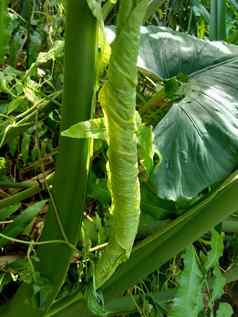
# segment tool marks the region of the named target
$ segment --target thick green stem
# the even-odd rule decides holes
[[[66,25],[64,85],[64,105],[62,111],[62,122],[61,129],[64,130],[77,122],[90,119],[93,111],[93,99],[95,90],[96,78],[96,43],[97,23],[96,19],[90,11],[86,0],[66,0]],[[91,140],[78,140],[61,137],[60,142],[60,152],[56,166],[56,174],[54,179],[53,198],[48,215],[42,237],[42,241],[57,240],[67,239],[71,244],[76,244],[79,238],[83,212],[85,207],[85,203],[91,144]],[[50,288],[45,298],[44,307],[38,308],[33,306],[31,300],[32,294],[31,287],[24,285],[22,286],[4,314],[5,317],[22,316],[29,317],[44,316],[54,300],[64,282],[73,252],[67,245],[49,245],[39,246],[38,255],[40,259],[39,267],[37,268],[42,276],[48,280]]]
[[[89,9],[86,1],[68,0],[66,8],[67,15],[65,49],[65,71],[64,94],[64,104],[62,118],[62,130],[66,129],[77,122],[87,120],[91,118],[96,79],[96,36],[97,22]],[[60,154],[57,162],[54,191],[54,198],[57,210],[63,226],[66,237],[72,244],[76,244],[79,238],[82,216],[85,206],[91,142],[90,140],[76,140],[62,137],[60,141]],[[40,263],[40,271],[42,275],[48,278],[52,285],[52,292],[48,299],[49,305],[58,292],[64,281],[68,268],[72,254],[72,250],[67,247],[57,246],[47,246],[39,249]],[[46,224],[42,239],[49,240],[62,238],[62,234],[55,213],[53,203],[46,222]],[[54,259],[61,258],[60,264],[59,262],[56,268]]]
[[[209,34],[210,40],[216,40],[217,38],[217,0],[211,0],[211,4],[210,23],[210,27]]]
[[[226,38],[226,7],[225,0],[218,0],[217,11],[218,16],[217,19],[217,40],[225,40]]]
[[[225,0],[211,0],[211,9],[210,28],[210,39],[213,40],[225,40],[226,36],[226,16],[225,12],[226,12]]]

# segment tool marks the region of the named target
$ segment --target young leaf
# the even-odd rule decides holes
[[[186,251],[183,258],[184,260],[184,269],[180,277],[179,286],[174,302],[173,306],[169,315],[169,317],[198,317],[199,312],[202,310],[203,306],[202,281],[202,275],[197,262],[196,257],[196,253],[194,247],[189,247]]]
[[[98,118],[96,119],[92,119],[87,121],[83,121],[76,124],[72,126],[68,129],[62,132],[61,135],[66,137],[75,138],[89,138],[106,140],[107,136],[107,132],[105,127],[104,118]]]

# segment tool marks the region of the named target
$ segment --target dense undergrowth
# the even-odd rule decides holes
[[[22,282],[31,285],[36,295],[41,293],[40,304],[44,306],[44,295],[47,296],[47,283],[35,268],[39,260],[35,241],[39,241],[47,214],[49,202],[53,200],[51,187],[55,169],[55,161],[60,152],[59,147],[60,123],[62,118],[61,107],[63,90],[65,17],[63,1],[48,0],[42,1],[29,1],[11,0],[8,4],[8,14],[0,19],[0,29],[3,22],[7,26],[0,38],[5,44],[0,69],[0,222],[1,229],[0,242],[0,305],[8,303]],[[174,66],[167,67],[161,75],[159,65],[150,65],[151,55],[147,61],[143,49],[138,53],[144,63],[143,68],[139,63],[136,102],[135,122],[138,126],[135,144],[131,145],[137,147],[141,202],[141,211],[139,227],[134,245],[140,249],[146,237],[170,226],[177,219],[181,219],[192,206],[196,206],[214,192],[224,179],[236,169],[236,144],[234,140],[228,166],[220,174],[217,169],[211,177],[199,182],[199,173],[189,170],[190,175],[178,185],[180,191],[175,187],[173,196],[167,188],[166,176],[161,172],[164,153],[169,150],[159,143],[163,136],[159,125],[175,103],[178,107],[189,96],[191,80],[203,82],[197,89],[203,90],[211,65],[215,69],[211,80],[216,79],[224,62],[235,71],[229,74],[231,80],[237,75],[236,64],[238,47],[226,45],[217,53],[218,59],[196,69],[183,69],[175,74]],[[118,309],[118,316],[168,317],[193,316],[226,317],[238,314],[238,305],[236,301],[238,246],[237,214],[233,214],[190,246],[159,267],[145,279],[124,291],[126,311]],[[110,206],[112,202],[107,177],[108,172],[107,159],[109,146],[105,140],[105,123],[100,119],[106,112],[106,106],[100,107],[101,89],[107,79],[107,59],[106,66],[98,70],[96,116],[98,120],[67,132],[69,137],[94,137],[94,141],[89,174],[86,204],[79,241],[71,261],[65,282],[58,295],[58,299],[63,299],[79,290],[86,290],[92,279],[93,264],[100,258],[111,237],[111,227]],[[145,25],[163,26],[195,35],[199,40],[209,36],[209,1],[152,1],[145,17]],[[231,44],[238,44],[237,5],[235,1],[227,1],[227,41]],[[204,42],[197,42],[186,34],[180,36],[169,29],[158,29],[154,32],[147,28],[142,34],[163,34],[181,39],[190,47],[205,46]],[[119,6],[111,1],[104,1],[105,25],[115,24]],[[199,185],[192,191],[185,190],[192,176]],[[237,98],[234,86],[231,91],[222,90],[229,100]],[[155,178],[165,182],[164,192],[156,187],[158,183]],[[102,40],[102,50],[111,51]],[[225,50],[230,50],[228,56],[221,55]],[[154,50],[155,45],[152,40],[149,49]],[[203,153],[205,157],[210,149],[205,149]],[[216,101],[214,93],[208,96]],[[178,140],[180,131],[175,130]],[[222,147],[228,140],[224,137]],[[236,126],[231,124],[230,131]],[[191,92],[191,101],[195,98]],[[219,155],[226,155],[221,151]]]

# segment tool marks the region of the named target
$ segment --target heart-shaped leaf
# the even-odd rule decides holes
[[[233,53],[225,56],[220,50],[214,56],[214,60],[212,64],[212,54],[207,55],[207,50],[203,49],[196,65],[192,61],[192,52],[189,53],[188,60],[192,63],[187,68],[187,73],[197,70],[199,64],[200,71],[191,74],[188,81],[184,86],[185,97],[177,103],[173,105],[165,117],[159,122],[154,131],[155,135],[155,147],[161,153],[162,161],[154,170],[153,180],[160,198],[176,201],[183,199],[190,199],[198,195],[201,191],[226,177],[236,166],[238,162],[238,87],[237,83],[238,69],[238,57],[233,56],[238,47],[232,47]],[[162,56],[160,64],[166,64],[166,56],[168,49],[165,44],[159,50],[158,56]],[[177,61],[182,59],[184,45],[181,41],[180,48],[176,49],[177,55]],[[172,74],[184,68],[174,67],[174,71],[170,68],[168,74]],[[191,49],[196,57],[198,47],[195,43]],[[207,42],[208,48],[212,48],[213,43]],[[174,48],[179,43],[174,38]],[[178,37],[186,37],[186,35],[178,35]],[[209,61],[205,67],[205,60]],[[201,41],[197,40],[200,46]]]

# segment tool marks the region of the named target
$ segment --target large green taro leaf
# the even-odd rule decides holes
[[[157,189],[157,194],[162,198],[176,201],[180,199],[190,199],[196,196],[203,190],[216,182],[220,181],[232,171],[238,164],[238,58],[237,57],[219,64],[202,70],[190,76],[189,82],[185,84],[185,90],[186,96],[179,102],[173,105],[165,117],[159,122],[154,131],[155,135],[155,147],[160,151],[162,158],[160,165],[156,166],[152,177]]]
[[[238,47],[234,45],[230,45],[220,42],[213,42],[206,40],[201,40],[187,34],[174,31],[165,27],[149,26],[147,27],[141,27],[141,34],[140,47],[138,61],[138,67],[139,67],[148,72],[157,75],[163,79],[167,79],[180,73],[190,74],[203,68],[209,66],[222,62],[238,55]],[[107,27],[106,30],[107,39],[111,43],[115,36],[115,27]]]
[[[138,66],[146,71],[165,79],[184,73],[189,74],[189,79],[183,90],[185,97],[179,102],[174,104],[166,116],[160,121],[155,129],[155,146],[162,156],[161,164],[156,166],[152,176],[158,196],[163,199],[175,201],[193,198],[206,188],[215,183],[220,181],[225,177],[237,166],[238,158],[238,47],[220,42],[213,42],[206,40],[200,40],[190,35],[173,31],[167,28],[155,26],[141,27],[141,37]],[[111,28],[106,30],[110,43],[113,39],[114,30]]]

